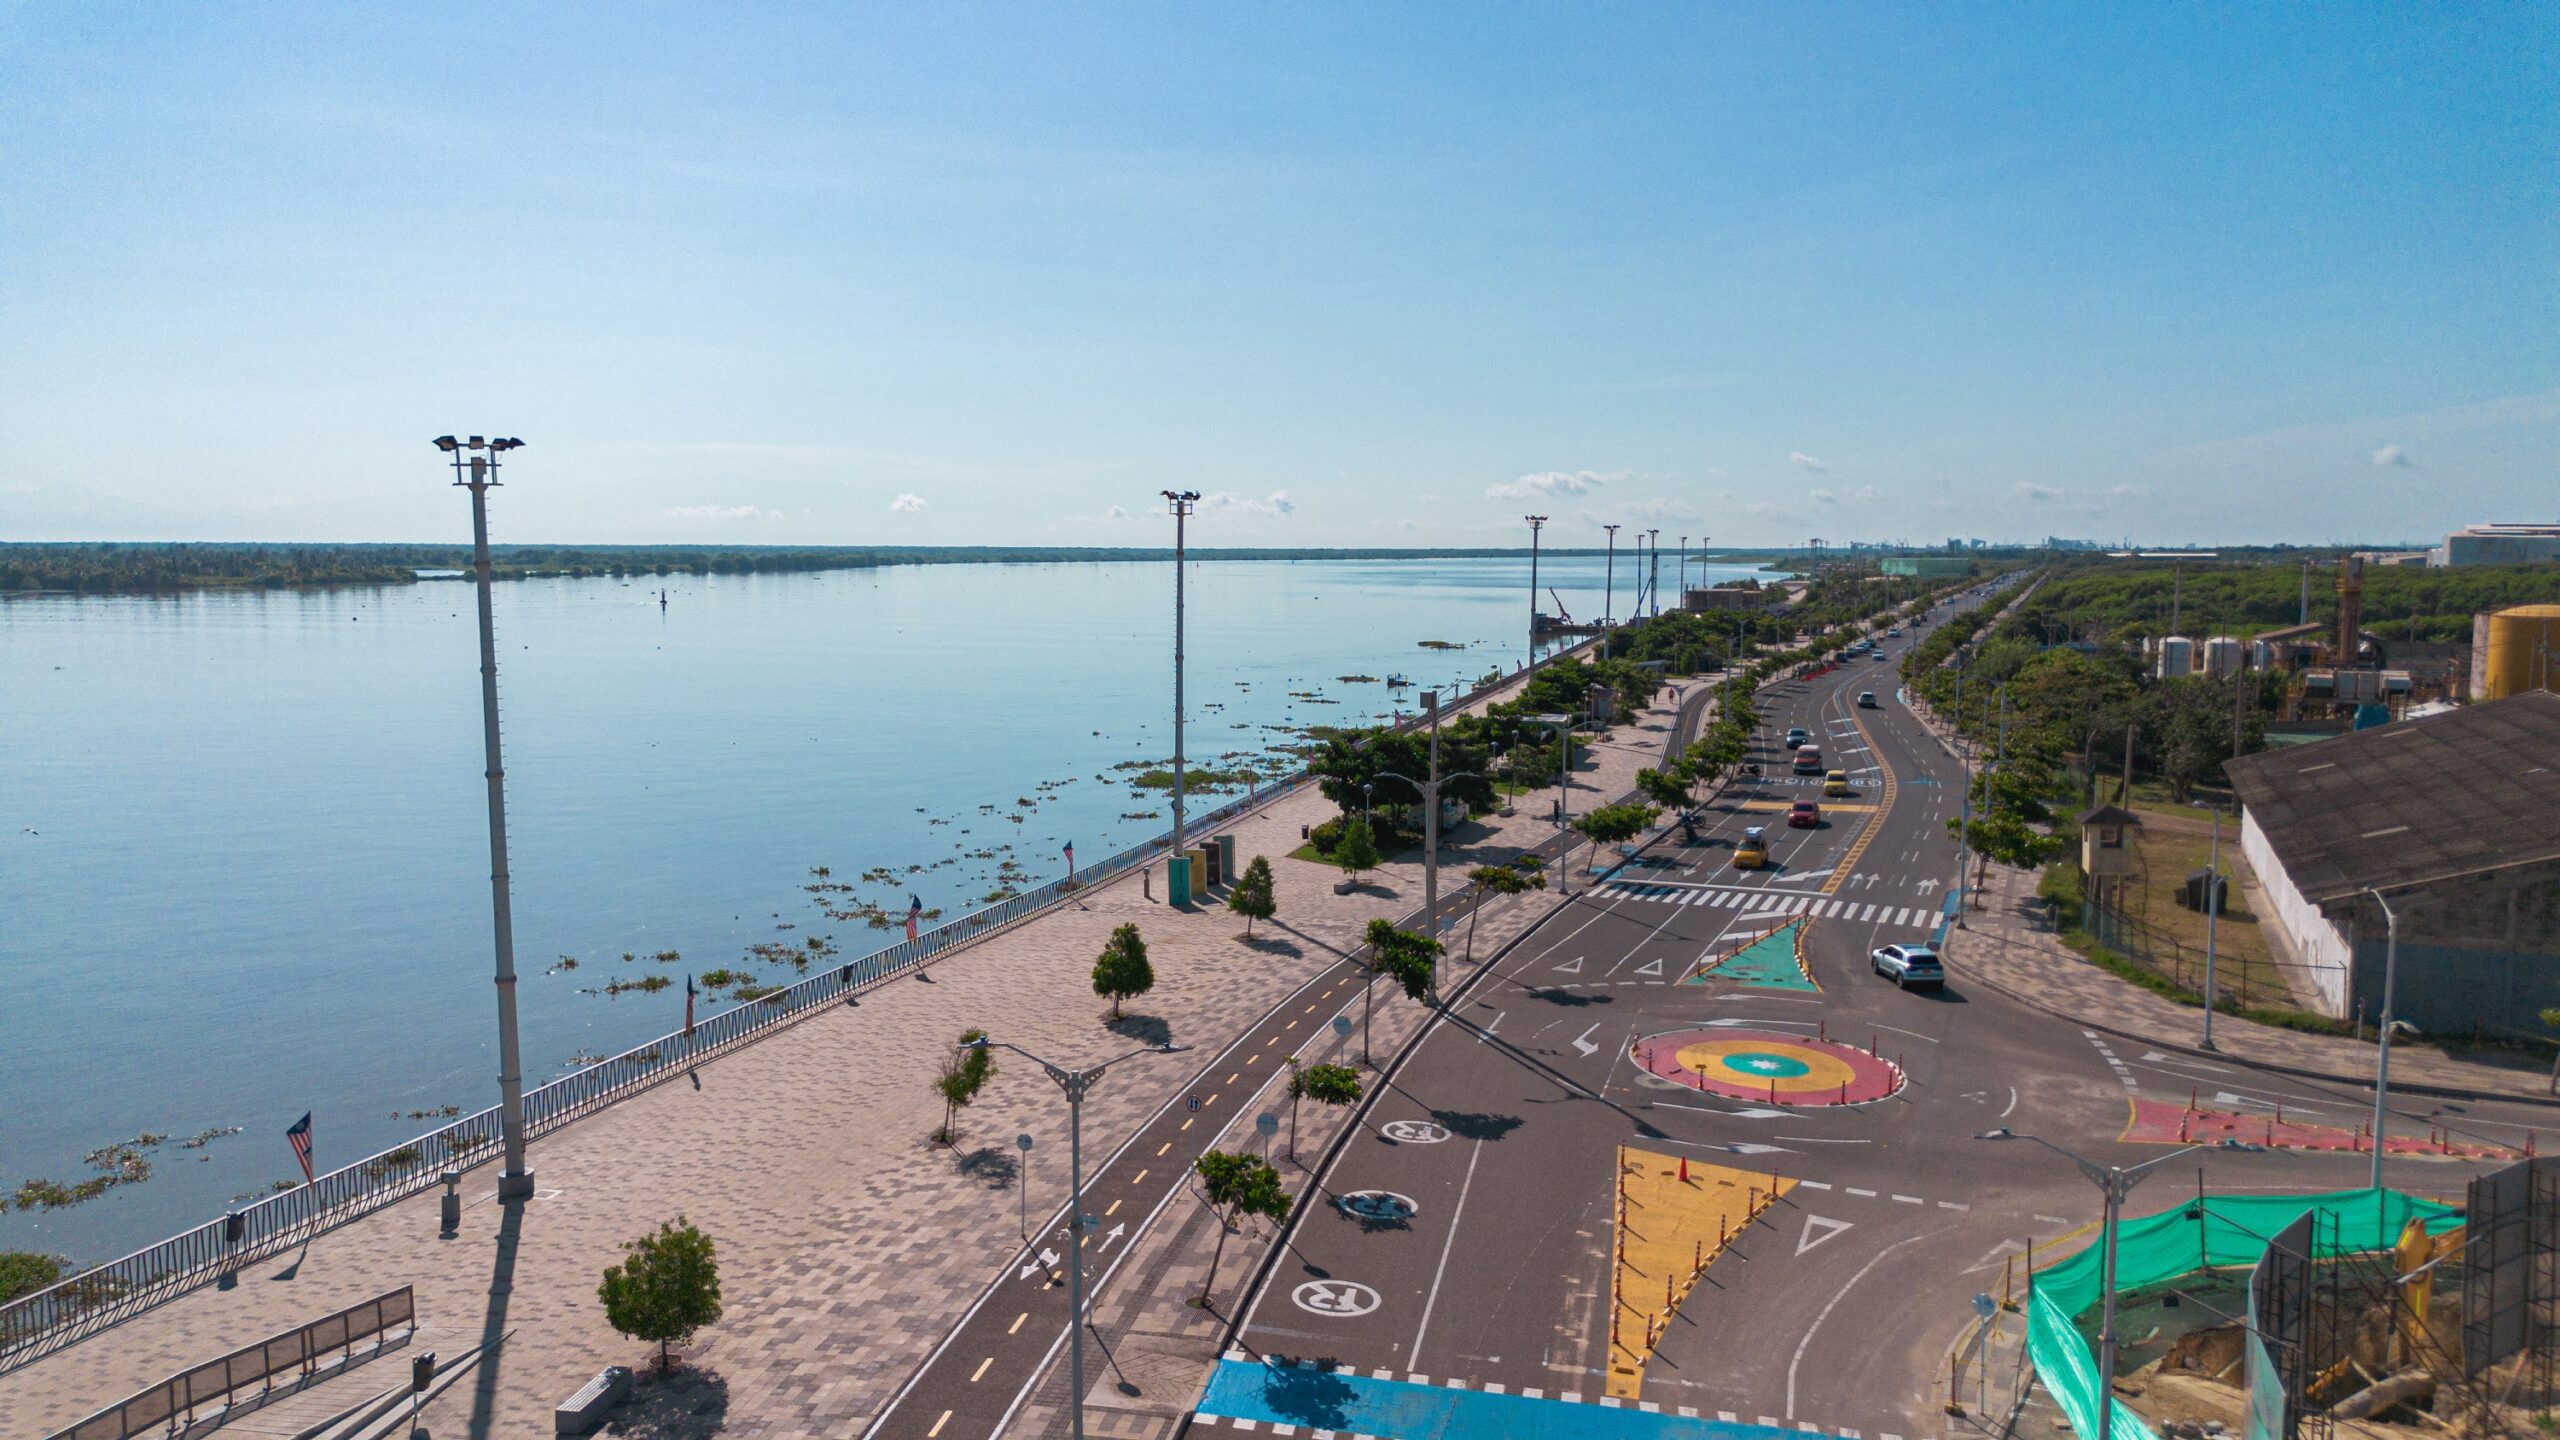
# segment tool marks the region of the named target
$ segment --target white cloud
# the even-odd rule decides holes
[[[1807,492],[1808,498],[1818,503],[1827,505],[1837,503],[1838,497],[1832,490],[1825,488],[1816,488]]]
[[[911,514],[920,513],[928,507],[928,502],[920,496],[909,492],[903,492],[893,499],[888,508],[895,513]]]
[[[1488,487],[1486,494],[1491,498],[1522,499],[1586,494],[1614,479],[1623,478],[1624,472],[1606,473],[1583,470],[1540,472],[1522,475],[1515,480]]]
[[[1123,520],[1129,517],[1130,512],[1123,506],[1115,504],[1108,507],[1103,516],[1104,520],[1113,521]]]
[[[2049,501],[2062,498],[2065,492],[2061,487],[2029,482],[2019,482],[2015,487],[2015,491],[2019,496],[2032,501]]]
[[[2146,498],[2149,492],[2145,487],[2128,484],[2119,484],[2108,487],[2099,493],[2110,498]]]
[[[685,520],[781,520],[787,518],[786,513],[750,505],[730,506],[706,505],[668,507],[660,512],[670,518]]]
[[[1259,500],[1222,491],[1205,495],[1200,502],[1202,507],[1213,512],[1236,512],[1277,517],[1286,517],[1294,514],[1294,503],[1288,490],[1274,490],[1266,497]]]
[[[2413,465],[2400,445],[2388,444],[2374,450],[2371,457],[2373,465],[2379,468],[2409,468]]]
[[[1788,457],[1790,463],[1800,468],[1818,473],[1827,472],[1827,465],[1815,457],[1800,451],[1791,451]]]

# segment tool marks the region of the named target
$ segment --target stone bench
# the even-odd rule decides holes
[[[602,1421],[608,1411],[628,1394],[632,1373],[627,1367],[611,1366],[600,1372],[558,1406],[555,1412],[555,1431],[561,1435],[584,1435],[595,1429]]]

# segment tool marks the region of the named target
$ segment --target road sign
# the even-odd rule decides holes
[[[1353,1029],[1352,1023],[1347,1016],[1336,1016],[1331,1023],[1331,1027],[1336,1036],[1347,1038]]]
[[[1276,1114],[1269,1112],[1263,1112],[1257,1115],[1255,1122],[1256,1131],[1266,1139],[1277,1134],[1279,1127],[1279,1120]]]
[[[1329,1317],[1346,1318],[1367,1314],[1378,1308],[1381,1297],[1373,1288],[1354,1282],[1331,1280],[1302,1282],[1292,1293],[1292,1300],[1300,1308],[1310,1313]]]
[[[1034,1148],[1033,1137],[1026,1133],[1018,1135],[1015,1142],[1017,1149],[1027,1154]]]

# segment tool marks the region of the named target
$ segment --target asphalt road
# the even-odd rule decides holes
[[[1338,1013],[1357,1021],[1366,967],[1348,956],[1300,987],[1204,1065],[1196,1054],[1136,1058],[1127,1063],[1196,1066],[1196,1079],[1115,1150],[1110,1137],[1087,1135],[1085,1209],[1093,1224],[1083,1238],[1087,1308],[1146,1226],[1184,1190],[1195,1158],[1210,1149],[1291,1054],[1330,1044],[1327,1032]],[[1033,1231],[1038,1238],[1010,1260],[864,1432],[881,1440],[950,1440],[1000,1434],[1051,1365],[1063,1365],[1069,1308],[1063,1258],[1069,1229],[1063,1205]],[[1691,738],[1706,692],[1699,689],[1680,710],[1669,744]],[[1443,887],[1443,914],[1460,914],[1468,887],[1454,882]],[[1068,1060],[1089,1063],[1111,1058],[1107,1052]],[[1104,1075],[1097,1084],[1127,1083],[1124,1076]],[[1556,843],[1551,839],[1538,849],[1552,860]],[[1576,801],[1577,810],[1593,801],[1587,792]]]
[[[1512,1395],[1598,1397],[1607,1364],[1617,1148],[1623,1145],[1787,1176],[1798,1185],[1707,1270],[1645,1368],[1641,1399],[1695,1414],[1890,1436],[1940,1434],[1944,1358],[2009,1258],[2030,1242],[2066,1255],[2098,1215],[2098,1192],[2063,1158],[2029,1145],[1973,1139],[2002,1124],[2110,1163],[2135,1164],[2164,1152],[2121,1141],[2134,1095],[2285,1113],[2353,1129],[2371,1095],[2112,1040],[1954,980],[1943,993],[1902,992],[1869,969],[1871,947],[1926,935],[1954,877],[1961,768],[1899,701],[1895,664],[1863,659],[1763,693],[1763,782],[1732,785],[1705,808],[1695,842],[1655,846],[1553,916],[1462,992],[1318,1180],[1278,1259],[1249,1298],[1237,1340],[1243,1353]],[[1644,1074],[1628,1053],[1641,1036],[1724,1026],[1845,1040],[1898,1059],[1907,1081],[1894,1098],[1865,1106],[1794,1108],[1721,1099]],[[2365,1183],[2367,1156],[2214,1150],[2156,1173],[2131,1206],[2146,1214],[2195,1189],[2348,1189]],[[1811,915],[1806,951],[1820,993],[1680,981],[1723,940],[1789,913]],[[1857,788],[1814,830],[1785,827],[1784,803],[1817,793],[1787,775],[1778,740],[1792,724],[1812,730]],[[2394,1133],[2424,1135],[2437,1125],[2514,1146],[2549,1110],[2413,1098],[2394,1107]],[[2479,1164],[2445,1160],[2392,1160],[2394,1186],[2453,1196]],[[1747,825],[1767,825],[1775,867],[1734,871],[1732,846]],[[1333,1201],[1368,1190],[1395,1196],[1411,1215],[1355,1215]]]

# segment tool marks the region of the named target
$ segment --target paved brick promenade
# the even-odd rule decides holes
[[[929,1081],[944,1050],[969,1025],[1063,1060],[1099,1059],[1131,1043],[1104,1028],[1105,1005],[1090,989],[1091,963],[1112,926],[1135,920],[1148,940],[1158,985],[1130,1006],[1128,1033],[1162,1029],[1211,1053],[1356,939],[1366,921],[1420,904],[1418,856],[1385,866],[1351,896],[1331,893],[1338,871],[1282,858],[1332,806],[1311,788],[1233,826],[1243,852],[1273,857],[1280,917],[1247,949],[1223,907],[1177,912],[1144,897],[1134,874],[863,997],[858,1007],[827,1011],[536,1142],[531,1156],[540,1192],[505,1234],[488,1167],[469,1176],[462,1234],[441,1240],[432,1193],[390,1207],[243,1274],[231,1289],[206,1288],[0,1379],[0,1435],[42,1435],[175,1370],[403,1283],[417,1286],[422,1347],[451,1357],[501,1333],[511,1337],[478,1372],[425,1410],[424,1431],[440,1437],[550,1434],[552,1405],[605,1363],[640,1364],[647,1353],[604,1324],[594,1287],[621,1242],[681,1213],[720,1245],[726,1317],[691,1352],[711,1382],[692,1384],[687,1408],[653,1407],[652,1435],[854,1436],[1016,1247],[1019,1179],[1035,1219],[1064,1201],[1065,1108],[1051,1084],[1010,1055],[970,1114],[958,1155],[926,1142],[941,1114]],[[1208,1233],[1196,1207],[1178,1205],[1096,1308],[1106,1338],[1143,1320],[1127,1348],[1193,1378],[1141,1388],[1147,1407],[1188,1407],[1217,1321],[1179,1304]],[[1123,1065],[1086,1102],[1088,1150],[1103,1155],[1194,1076],[1198,1053]],[[1605,740],[1574,781],[1575,812],[1630,790],[1635,769],[1658,761],[1674,710],[1670,691],[1654,711]],[[1462,830],[1443,859],[1447,878],[1552,834],[1535,795],[1513,817]],[[1557,902],[1537,893],[1488,907],[1478,945],[1488,951]],[[1378,1044],[1382,1058],[1421,1010],[1381,993]],[[1230,1242],[1220,1290],[1232,1295],[1253,1249]],[[397,1380],[374,1365],[336,1384],[379,1387]],[[1014,1172],[1016,1132],[1036,1138],[1026,1177]],[[1322,1142],[1310,1111],[1300,1149],[1312,1157]],[[1043,1433],[1031,1414],[1017,1433]]]

